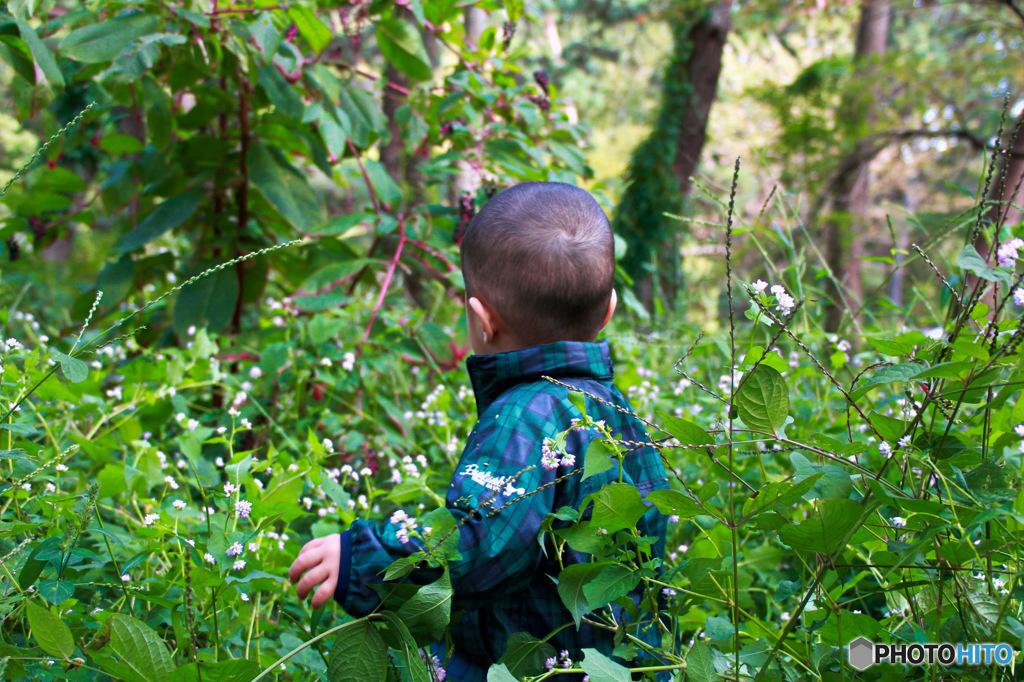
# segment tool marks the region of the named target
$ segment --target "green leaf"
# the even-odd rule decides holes
[[[823,499],[818,502],[817,511],[801,524],[784,526],[779,531],[779,538],[791,548],[799,552],[831,554],[841,547],[852,532],[861,525],[877,504],[877,502],[864,505],[850,499]]]
[[[612,483],[604,486],[592,496],[593,508],[591,523],[604,529],[610,534],[625,529],[634,527],[638,520],[649,510],[644,504],[639,491],[635,486],[627,483]]]
[[[584,597],[592,610],[601,608],[618,598],[624,596],[636,587],[640,579],[639,574],[631,568],[618,564],[614,564],[606,567],[583,588]]]
[[[74,653],[76,648],[72,634],[67,625],[47,608],[39,605],[34,600],[25,600],[25,606],[29,623],[33,636],[40,647],[47,653],[65,659],[70,658]]]
[[[91,655],[99,661],[102,668],[116,678],[132,682],[152,682],[166,678],[173,673],[173,661],[171,655],[163,641],[155,631],[141,621],[123,614],[112,614],[86,647]]]
[[[73,383],[79,383],[83,381],[88,377],[89,371],[88,365],[83,361],[77,358],[69,356],[56,350],[51,350],[51,354],[59,363],[66,378]]]
[[[788,480],[770,484],[759,490],[757,497],[751,497],[744,503],[743,516],[752,517],[768,509],[784,513],[809,490],[813,487],[817,480],[824,476],[824,472],[818,472],[798,482]]]
[[[507,647],[499,662],[505,665],[514,677],[536,676],[545,673],[545,662],[548,658],[556,656],[556,649],[547,642],[536,639],[533,635],[525,632],[518,632],[512,634],[509,638]]]
[[[395,206],[401,201],[402,195],[401,190],[387,172],[384,166],[380,162],[370,159],[364,161],[365,169],[378,199],[383,203],[391,207]]]
[[[386,678],[389,665],[388,648],[376,627],[371,621],[362,619],[339,631],[333,643],[328,662],[327,677],[333,682],[367,682],[371,680],[382,680]]]
[[[142,36],[156,32],[159,28],[159,19],[155,14],[137,13],[132,15],[105,20],[95,24],[74,30],[61,43],[59,51],[71,58],[86,63],[99,63],[111,61],[116,57],[129,45]]]
[[[339,92],[339,107],[348,117],[351,123],[351,131],[350,136],[353,142],[357,147],[366,148],[387,129],[387,121],[372,94],[358,87],[347,85],[342,85]]]
[[[173,322],[175,330],[180,336],[185,337],[189,326],[206,327],[211,331],[218,331],[226,327],[232,319],[239,293],[237,271],[233,268],[226,268],[203,277],[181,289],[177,295],[174,311]],[[188,278],[205,271],[216,264],[210,261],[204,261],[185,272]]]
[[[720,679],[714,667],[712,654],[712,650],[706,642],[697,641],[690,649],[686,659],[687,666],[686,668],[687,676],[691,682],[716,682]]]
[[[433,77],[433,70],[420,34],[416,26],[411,22],[393,18],[377,22],[375,26],[378,45],[384,57],[400,71],[414,81],[430,81]]]
[[[74,595],[74,583],[66,580],[56,580],[48,579],[39,582],[39,592],[46,600],[55,605],[59,605],[60,603]]]
[[[416,594],[405,602],[398,610],[396,614],[406,624],[410,631],[422,645],[429,645],[441,639],[450,620],[450,614],[453,592],[449,575],[446,570],[441,578],[433,583],[420,587]],[[370,677],[365,679],[378,679]]]
[[[735,629],[728,617],[709,616],[706,621],[705,626],[705,631],[708,637],[714,640],[724,640],[732,638],[735,633]]]
[[[662,513],[666,515],[675,515],[683,519],[689,519],[701,514],[708,514],[695,500],[685,493],[668,488],[653,491],[647,495],[646,501],[652,504]]]
[[[568,392],[567,396],[571,404],[575,406],[579,410],[581,414],[586,415],[585,402],[585,395],[580,391],[572,390]]]
[[[143,151],[143,146],[139,139],[131,135],[116,133],[102,137],[98,142],[100,149],[110,154],[115,155],[129,153],[137,153]]]
[[[403,650],[410,674],[413,682],[432,682],[432,675],[428,670],[425,662],[418,654],[418,650],[415,640],[404,623],[393,612],[385,610],[380,614],[387,622],[387,628],[384,633],[391,648]]]
[[[661,419],[661,426],[679,441],[681,445],[712,445],[716,442],[705,430],[692,422],[682,418],[662,412],[657,412]]]
[[[596,438],[589,443],[584,458],[584,466],[581,480],[585,480],[595,475],[602,473],[616,465],[617,460],[614,448],[603,438]]]
[[[12,67],[15,72],[31,85],[36,85],[35,66],[32,54],[24,40],[14,35],[0,35],[0,56]]]
[[[247,659],[230,659],[217,662],[213,661],[201,660],[198,665],[194,662],[181,666],[174,671],[170,679],[174,682],[248,682],[256,677],[261,669],[260,665],[255,661]]]
[[[778,371],[764,365],[759,365],[753,372],[746,376],[736,395],[734,403],[741,419],[750,428],[778,435],[788,416],[789,404],[788,391],[784,379]]]
[[[301,119],[305,110],[305,105],[294,87],[288,83],[274,65],[266,65],[259,68],[259,84],[264,90],[277,111],[286,116],[297,120]]]
[[[881,367],[866,380],[858,383],[856,388],[850,395],[855,401],[864,395],[875,385],[909,381],[913,377],[924,370],[928,369],[927,363],[917,361]]]
[[[617,663],[593,648],[583,648],[584,659],[581,664],[582,669],[590,676],[590,682],[628,682],[632,679],[629,669]]]
[[[60,89],[64,88],[65,81],[61,72],[49,49],[45,45],[39,37],[35,29],[24,21],[18,21],[17,25],[21,36],[27,45],[35,61],[51,86]]]
[[[585,596],[584,587],[599,574],[606,566],[615,565],[611,562],[599,562],[595,563],[587,563],[573,564],[567,567],[559,574],[557,589],[559,596],[579,628],[583,616],[592,610]]]
[[[821,465],[813,464],[802,455],[795,452],[790,455],[797,481],[802,481],[819,473],[825,474],[820,479],[816,480],[808,494],[808,499],[814,498],[827,499],[833,498],[840,499],[848,498],[853,490],[853,483],[851,478],[842,467],[835,465]]]
[[[135,250],[162,235],[168,231],[179,226],[192,217],[202,197],[202,192],[193,189],[179,195],[167,199],[162,202],[140,223],[117,243],[112,250],[116,253],[122,253]]]
[[[957,265],[963,269],[971,272],[983,279],[993,282],[1002,282],[1008,285],[1012,284],[1013,278],[1009,270],[1005,268],[993,268],[987,262],[977,251],[972,244],[967,244],[957,257]]]
[[[909,355],[913,349],[913,344],[903,342],[899,342],[887,339],[881,339],[869,338],[868,341],[879,353],[889,356],[900,356]]]
[[[506,665],[502,663],[498,663],[493,665],[488,669],[487,676],[487,682],[519,682],[518,678],[511,673]]]
[[[248,156],[250,179],[257,190],[267,201],[288,223],[304,232],[311,232],[324,221],[318,199],[305,178],[297,171],[278,153],[262,144],[256,143],[251,148]]]
[[[329,43],[332,36],[330,29],[308,8],[296,5],[289,5],[288,15],[295,24],[303,38],[307,41],[315,53],[320,54]]]

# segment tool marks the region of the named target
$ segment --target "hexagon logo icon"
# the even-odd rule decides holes
[[[857,670],[862,671],[875,663],[874,656],[874,644],[863,636],[854,640],[849,644],[848,655],[848,661],[851,666]]]

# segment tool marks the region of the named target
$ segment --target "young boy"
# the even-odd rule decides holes
[[[502,656],[512,633],[527,632],[540,639],[570,622],[548,641],[579,661],[586,646],[611,654],[614,632],[584,624],[577,631],[552,579],[560,573],[558,557],[538,543],[538,531],[547,514],[566,506],[577,508],[586,496],[619,477],[618,467],[581,482],[580,468],[589,442],[599,434],[596,429],[573,429],[566,439],[566,454],[554,456],[544,444],[582,415],[568,398],[568,390],[541,378],[546,375],[629,410],[628,402],[613,384],[608,342],[593,342],[615,311],[613,235],[603,210],[585,190],[562,183],[525,182],[497,194],[468,224],[460,247],[467,292],[466,315],[474,354],[466,360],[480,418],[467,442],[447,492],[446,505],[461,525],[459,539],[460,560],[448,565],[454,592],[452,611],[466,611],[451,627],[453,652],[446,665],[448,680],[485,682],[488,667]],[[314,590],[311,604],[317,608],[333,596],[350,615],[364,616],[381,601],[370,585],[382,582],[382,572],[396,560],[421,549],[417,543],[401,541],[395,523],[378,525],[357,519],[346,532],[312,540],[301,549],[289,572],[301,600]],[[624,463],[623,481],[637,486],[642,496],[669,485],[658,453],[649,445],[630,453]],[[641,422],[587,397],[587,414],[627,441],[649,442]],[[667,519],[652,508],[638,523],[641,535],[658,538],[653,554],[663,557]],[[565,565],[588,561],[588,555],[568,550],[561,556]],[[653,627],[642,638],[660,649],[660,637]],[[444,648],[434,648],[443,662]],[[625,615],[615,606],[617,620]]]

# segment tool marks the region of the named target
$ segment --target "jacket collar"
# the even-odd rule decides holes
[[[545,375],[554,378],[590,378],[610,381],[614,374],[607,341],[593,342],[561,341],[493,355],[470,355],[466,362],[476,401],[479,417],[502,394],[517,384],[538,381]]]

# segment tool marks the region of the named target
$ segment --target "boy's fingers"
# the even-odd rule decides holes
[[[297,593],[300,600],[304,600],[311,590],[325,581],[329,576],[330,571],[327,566],[320,565],[306,573],[297,585]]]
[[[322,558],[321,552],[312,551],[301,553],[296,558],[289,569],[289,579],[293,584],[297,582],[306,570],[321,564]]]
[[[314,594],[311,602],[312,608],[318,608],[329,601],[333,597],[336,586],[336,580],[329,578],[323,582]]]
[[[315,549],[321,545],[325,538],[321,537],[309,541],[300,549],[299,554],[300,555],[309,550]]]

